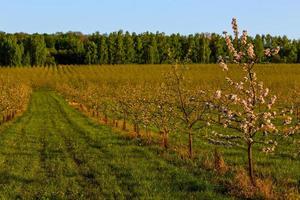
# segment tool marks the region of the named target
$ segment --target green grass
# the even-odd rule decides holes
[[[294,141],[299,140],[299,136],[289,137],[274,136],[270,135],[269,138],[277,141],[278,145],[274,153],[266,154],[261,151],[261,150],[264,145],[256,144],[254,145],[253,156],[254,160],[255,172],[256,176],[263,178],[270,178],[276,187],[278,192],[285,192],[290,187],[300,187],[300,159],[299,154],[295,155],[297,149],[297,145]],[[197,154],[200,158],[205,154],[212,156],[212,150],[217,147],[224,157],[226,163],[232,166],[238,167],[241,166],[247,169],[247,153],[246,146],[239,147],[233,146],[234,147],[226,146],[218,146],[210,144],[206,141],[205,137],[203,137],[206,133],[195,134],[194,144]],[[213,127],[211,130],[207,130],[207,134],[209,135],[212,129],[218,132],[223,134],[230,133],[231,130]]]
[[[106,126],[98,125],[68,106],[62,98],[52,91],[40,90],[33,94],[32,100],[28,110],[23,116],[15,121],[0,126],[0,199],[14,199],[20,197],[24,199],[46,198],[61,199],[83,199],[99,197],[109,199],[113,198],[122,199],[180,199],[184,198],[195,199],[224,199],[226,191],[225,184],[217,185],[224,181],[227,183],[232,180],[232,174],[219,176],[210,171],[202,170],[203,158],[208,157],[213,163],[213,154],[215,147],[222,153],[226,163],[232,168],[239,167],[247,168],[247,157],[245,148],[217,146],[208,144],[205,134],[210,134],[212,130],[197,131],[194,135],[195,160],[181,160],[176,153],[170,151],[164,152],[157,145],[145,146],[142,141],[126,139]],[[171,65],[117,65],[115,66],[66,66],[54,68],[15,68],[11,69],[1,68],[0,72],[4,77],[9,76],[13,79],[31,83],[34,88],[55,88],[55,84],[61,85],[70,81],[84,91],[87,83],[102,84],[112,83],[120,85],[128,83],[134,83],[141,84],[145,82],[154,85],[164,80],[163,74],[169,71]],[[300,188],[300,154],[294,155],[299,147],[299,134],[289,138],[275,137],[279,145],[275,152],[269,155],[262,153],[260,144],[254,147],[254,154],[255,174],[260,178],[270,178],[276,187],[276,191],[284,193],[290,188]],[[270,88],[272,93],[278,95],[278,107],[300,102],[299,95],[293,92],[300,91],[300,65],[288,64],[268,64],[256,66],[258,78],[264,81],[266,86]],[[217,65],[188,65],[187,77],[191,80],[192,84],[214,90],[224,87],[224,74]],[[171,149],[180,146],[182,151],[186,151],[187,135],[180,133],[171,133],[170,137]],[[229,72],[235,77],[241,76],[239,70],[234,66],[230,66],[233,71]],[[222,133],[233,131],[214,126],[215,131]]]
[[[225,199],[230,198],[223,194],[224,187],[211,183],[212,174],[198,169],[195,173],[195,166],[189,167],[192,163],[179,159],[175,154],[162,152],[160,148],[155,146],[142,146],[140,142],[135,140],[129,140],[115,133],[108,127],[95,124],[74,109],[70,108],[64,100],[54,92],[45,90],[40,90],[33,93],[28,110],[19,118],[7,128],[1,131],[0,138],[0,199],[7,199]]]

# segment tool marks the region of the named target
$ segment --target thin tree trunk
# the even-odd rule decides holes
[[[168,141],[168,131],[165,131],[164,129],[163,136],[163,144],[165,149],[168,149],[169,146]]]
[[[123,123],[122,130],[126,130],[126,120],[127,119],[123,118]]]
[[[248,170],[249,176],[253,185],[255,186],[255,182],[254,171],[253,161],[252,150],[252,143],[248,143],[248,150],[247,148],[248,152]]]
[[[106,114],[105,113],[104,120],[105,124],[108,124],[108,118]]]
[[[8,113],[7,118],[7,122],[11,120],[11,113]]]
[[[193,142],[192,133],[190,129],[188,133],[189,135],[189,157],[192,158],[193,156],[193,151],[192,144]]]
[[[151,131],[149,131],[148,126],[145,127],[146,131],[147,138],[148,140],[148,144],[150,144],[152,139],[151,136]]]
[[[140,137],[140,131],[139,126],[140,125],[136,124],[136,129],[137,137]]]

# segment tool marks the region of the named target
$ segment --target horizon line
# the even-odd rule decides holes
[[[72,30],[66,31],[46,32],[26,32],[22,31],[14,32],[7,32],[3,30],[0,30],[0,33],[9,34],[13,34],[11,35],[18,34],[23,34],[32,35],[36,34],[45,35],[66,34],[71,33],[77,33],[86,36],[90,36],[94,34],[98,33],[102,35],[108,35],[112,33],[117,33],[121,31],[124,33],[128,33],[127,32],[132,35],[134,33],[138,35],[146,33],[157,34],[157,33],[166,35],[167,36],[175,35],[179,34],[181,36],[186,36],[200,34],[205,34],[210,35],[214,34],[222,36],[223,35],[222,33],[210,32],[203,32],[185,33],[177,32],[169,33],[162,31],[141,31],[143,32],[131,31],[122,29],[118,29],[120,30],[117,30],[109,32],[102,32],[98,30],[96,31],[91,32],[77,31],[70,31]],[[300,40],[300,35],[298,38],[290,37],[289,36],[285,34],[281,35],[279,34],[263,33],[257,33],[253,34],[250,34],[247,36],[254,37],[257,35],[263,36],[269,35],[273,37],[286,37],[291,40]],[[234,35],[232,34],[231,34],[229,35]]]

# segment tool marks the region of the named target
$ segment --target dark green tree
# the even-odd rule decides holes
[[[115,44],[116,40],[117,36],[116,38],[116,33],[114,32],[115,33],[110,33],[108,37],[108,54],[109,62],[107,63],[111,64],[115,64],[116,62],[116,46]]]
[[[98,45],[98,56],[99,64],[108,64],[109,62],[108,56],[109,57],[108,51],[107,40],[106,36],[101,36],[100,43]]]
[[[199,62],[202,63],[208,63],[210,62],[210,58],[211,50],[209,44],[210,40],[210,36],[208,35],[204,35],[203,33],[200,37],[199,48]]]
[[[161,64],[165,63],[169,63],[169,52],[170,46],[168,42],[168,36],[165,35],[165,33],[161,33],[157,32],[155,37],[156,37],[158,53],[159,55],[159,63]]]
[[[298,51],[297,47],[297,43],[298,42],[294,41],[290,43],[288,43],[285,47],[284,45],[285,51],[285,58],[284,62],[287,63],[296,63],[297,61]]]
[[[254,50],[258,60],[258,62],[263,62],[264,54],[264,46],[263,41],[261,36],[257,34],[255,37],[254,42]]]
[[[1,43],[1,54],[0,52],[1,65],[8,66],[21,66],[22,62],[23,46],[18,44],[16,38],[12,36],[8,36],[4,38],[4,39]]]
[[[143,58],[144,51],[143,50],[143,43],[141,38],[140,37],[136,37],[136,59],[135,57],[136,63],[140,64],[145,63],[145,60]]]
[[[156,39],[154,35],[151,35],[150,38],[150,40],[148,48],[148,54],[146,63],[149,64],[155,64],[159,63],[159,52],[158,52]]]
[[[85,49],[85,56],[84,63],[87,64],[97,64],[98,59],[97,52],[97,46],[94,42],[90,41],[85,41],[85,45],[84,43]]]
[[[119,31],[117,34],[116,43],[116,47],[115,51],[116,49],[115,56],[115,63],[118,64],[123,64],[125,60],[125,55],[123,39],[123,31]]]
[[[22,66],[27,66],[25,67],[31,66],[31,59],[30,54],[31,53],[27,52],[23,54],[22,61]]]
[[[128,64],[136,62],[135,61],[135,53],[133,37],[131,36],[129,32],[126,32],[124,39],[124,45],[125,57],[125,61],[124,63]]]
[[[39,35],[34,35],[29,38],[29,50],[30,56],[31,66],[43,66],[45,65],[48,54],[49,53],[46,47],[46,44],[43,36]]]
[[[178,34],[173,34],[167,39],[169,39],[168,43],[169,43],[170,48],[169,50],[173,57],[173,59],[180,60],[181,60],[182,56],[182,51],[181,36]]]
[[[192,63],[196,63],[197,61],[197,52],[195,38],[193,35],[189,35],[187,41],[188,39],[188,53],[187,57]]]
[[[300,40],[298,40],[297,43],[297,63],[300,63]]]

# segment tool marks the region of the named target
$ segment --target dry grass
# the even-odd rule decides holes
[[[218,174],[224,175],[229,169],[228,165],[226,164],[221,153],[216,149],[215,148],[214,155],[214,167],[215,169]]]
[[[257,178],[256,180],[255,187],[252,183],[246,171],[242,168],[239,168],[235,173],[234,179],[231,182],[230,190],[232,194],[241,198],[252,199],[278,199],[282,198],[280,196],[275,194],[273,181],[269,178],[263,179]]]

